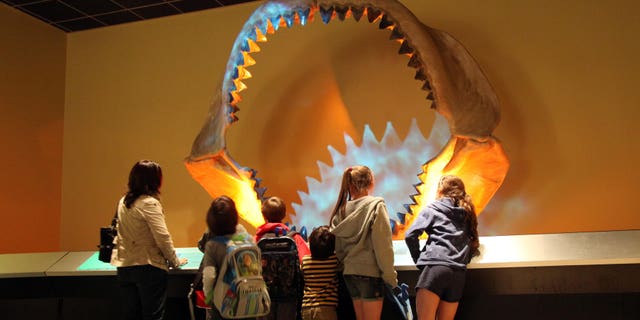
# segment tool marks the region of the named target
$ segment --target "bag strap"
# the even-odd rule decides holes
[[[120,204],[119,201],[116,207],[115,213],[113,219],[112,217],[111,227],[114,228],[116,227],[118,220],[118,212]]]

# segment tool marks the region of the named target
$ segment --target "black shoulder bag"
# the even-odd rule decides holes
[[[118,210],[116,209],[111,225],[107,227],[100,227],[100,243],[98,246],[99,250],[99,254],[98,259],[103,262],[109,263],[111,260],[113,245],[114,238],[116,237],[117,233],[116,225],[118,221]]]

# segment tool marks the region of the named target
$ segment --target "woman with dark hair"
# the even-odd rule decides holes
[[[390,221],[383,198],[371,196],[375,183],[373,173],[367,166],[353,166],[344,171],[340,190],[337,201],[330,219],[331,232],[335,235],[335,253],[344,266],[343,273],[347,289],[352,299],[357,320],[363,320],[380,319],[383,303],[385,284],[393,287],[397,287],[397,274],[394,268],[394,256]]]
[[[466,274],[466,268],[472,257],[479,255],[479,239],[477,229],[477,219],[475,209],[470,196],[466,193],[464,183],[458,176],[446,175],[439,180],[436,199],[422,210],[405,234],[405,241],[413,259],[417,266],[422,271],[416,286],[416,308],[418,319],[423,320],[428,319],[453,320],[456,313],[459,301],[462,297]],[[419,238],[424,232],[429,236],[424,249],[420,249]]]
[[[129,174],[128,191],[119,201],[117,214],[118,218],[117,229],[117,237],[115,238],[111,264],[117,267],[117,276],[124,308],[125,319],[163,319],[165,307],[168,267],[178,267],[187,263],[187,258],[177,258],[172,239],[165,222],[162,206],[159,200],[160,189],[162,182],[162,170],[157,163],[147,160],[141,160],[134,165]]]

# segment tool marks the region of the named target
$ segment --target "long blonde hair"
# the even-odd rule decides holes
[[[329,223],[331,225],[336,215],[340,217],[344,217],[346,203],[351,197],[351,192],[362,192],[368,189],[373,184],[373,172],[366,166],[354,166],[346,169],[343,174],[341,186],[337,200],[330,218]]]
[[[454,200],[454,205],[464,208],[466,212],[465,219],[465,224],[467,228],[466,232],[470,239],[470,245],[472,257],[480,255],[479,246],[479,238],[477,228],[478,223],[475,208],[470,195],[466,193],[464,182],[458,177],[454,175],[445,175],[440,180],[438,184],[437,197],[439,199],[445,197],[450,198]]]

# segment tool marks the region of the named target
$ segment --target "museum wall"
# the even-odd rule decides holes
[[[554,2],[493,0],[488,2],[402,1],[424,24],[447,32],[460,41],[482,67],[502,103],[502,120],[494,134],[501,142],[512,164],[502,186],[480,217],[480,235],[496,235],[640,229],[640,219],[632,202],[640,172],[636,167],[640,151],[635,139],[639,135],[640,93],[637,89],[640,45],[635,38],[640,25],[634,15],[640,6],[633,1],[597,2],[572,1]],[[259,3],[252,3],[68,34],[66,59],[60,248],[64,250],[93,250],[97,241],[97,228],[110,222],[116,202],[125,190],[128,171],[137,159],[150,158],[162,164],[165,178],[161,194],[167,221],[177,247],[193,247],[204,229],[204,216],[211,198],[188,174],[183,161],[202,125],[223,74],[232,44],[240,28]],[[227,150],[239,164],[256,169],[269,195],[280,195],[289,203],[299,202],[298,191],[307,191],[307,177],[320,179],[317,160],[332,166],[332,157],[326,146],[345,152],[344,133],[350,135],[359,146],[366,123],[380,140],[389,120],[402,140],[414,118],[425,136],[429,134],[435,117],[404,56],[397,54],[399,44],[388,40],[390,33],[366,22],[334,21],[325,26],[317,16],[313,23],[276,32],[253,56],[258,64],[249,69],[253,75],[242,94],[238,121],[226,133]]]
[[[0,253],[55,251],[59,250],[62,176],[62,149],[63,131],[66,37],[64,33],[5,5],[0,4],[0,145],[2,149],[0,159]]]

